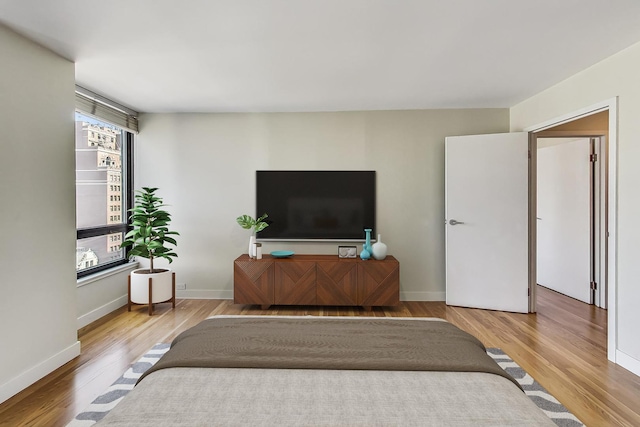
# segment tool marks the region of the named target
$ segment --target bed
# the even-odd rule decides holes
[[[136,386],[98,425],[102,427],[129,426],[457,426],[551,426],[555,425],[525,394],[516,382],[489,357],[480,341],[446,321],[438,319],[410,318],[284,316],[214,316],[179,335],[173,342],[169,351],[141,378]]]

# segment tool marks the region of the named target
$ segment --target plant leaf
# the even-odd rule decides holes
[[[256,233],[261,231],[267,227],[268,227],[269,224],[265,222],[259,222],[255,227],[255,231]]]
[[[170,237],[165,237],[164,240],[165,241],[174,245],[178,245],[177,244],[176,240]]]
[[[237,223],[243,228],[245,229],[249,229],[255,225],[255,220],[251,217],[248,215],[243,215],[236,218]]]

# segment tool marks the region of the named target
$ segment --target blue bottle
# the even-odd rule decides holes
[[[364,247],[365,250],[371,255],[373,252],[371,241],[371,235],[372,229],[364,229],[364,230],[366,234],[366,241]]]

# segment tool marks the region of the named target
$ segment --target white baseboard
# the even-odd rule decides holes
[[[446,292],[429,292],[421,291],[419,292],[400,292],[400,300],[403,301],[446,301]]]
[[[10,380],[0,386],[0,403],[4,402],[21,391],[79,355],[80,355],[80,340],[76,342],[56,354],[41,362]]]
[[[83,327],[121,307],[127,304],[127,295],[124,295],[88,313],[81,316],[77,319],[77,325],[78,329]],[[176,291],[176,298],[183,299],[233,299],[233,290],[200,290],[180,290]],[[400,292],[400,301],[445,301],[445,292]]]
[[[79,329],[106,315],[119,308],[127,304],[128,300],[128,296],[124,295],[120,297],[77,318],[77,328]]]
[[[79,329],[89,324],[127,304],[128,300],[128,295],[124,295],[90,312],[78,317],[77,322],[77,328]],[[233,291],[219,290],[180,290],[176,292],[176,298],[187,299],[233,299]]]
[[[180,290],[176,292],[176,298],[189,299],[233,299],[233,290]],[[400,301],[445,301],[445,292],[400,292]]]
[[[233,299],[233,290],[180,290],[176,292],[176,298],[187,299]]]
[[[634,374],[640,376],[640,360],[634,358],[619,350],[616,350],[616,363],[622,367],[628,370]]]

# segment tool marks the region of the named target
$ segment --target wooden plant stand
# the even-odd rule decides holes
[[[175,271],[172,274],[172,296],[170,299],[153,303],[153,279],[149,276],[148,283],[148,297],[149,295],[148,310],[149,316],[153,315],[153,308],[154,304],[170,302],[172,303],[172,308],[175,308]],[[138,304],[131,301],[131,276],[129,273],[128,280],[128,310],[130,313],[132,304]]]

